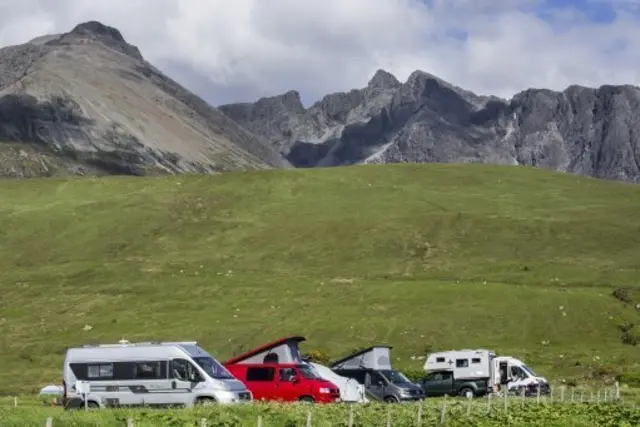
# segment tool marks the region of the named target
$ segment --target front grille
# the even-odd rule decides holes
[[[248,392],[239,392],[238,395],[240,400],[251,400],[251,394]]]

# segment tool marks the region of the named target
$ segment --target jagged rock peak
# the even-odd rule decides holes
[[[258,102],[264,104],[280,103],[287,111],[294,112],[300,112],[304,111],[304,107],[302,103],[300,93],[296,90],[290,90],[282,94],[271,97],[263,98]]]
[[[394,75],[382,69],[378,69],[368,83],[367,87],[371,88],[384,89],[390,89],[399,87],[401,84]]]
[[[81,44],[88,40],[100,43],[105,46],[117,51],[119,51],[129,56],[138,60],[143,60],[141,53],[137,47],[128,43],[124,38],[119,30],[113,27],[109,26],[97,21],[87,21],[76,25],[70,32],[46,42],[45,44],[50,46],[57,45],[68,45]]]
[[[127,43],[119,30],[113,27],[104,24],[98,21],[88,21],[83,23],[78,24],[70,33],[71,34],[95,36],[100,37],[106,37],[110,38],[114,41],[122,43]]]

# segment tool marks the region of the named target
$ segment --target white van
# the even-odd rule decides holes
[[[230,374],[228,370],[195,342],[149,342],[131,343],[122,340],[119,344],[89,345],[78,348],[69,348],[66,354],[63,371],[63,404],[67,409],[83,407],[85,403],[82,395],[78,394],[75,387],[78,380],[89,382],[90,391],[87,397],[87,406],[93,408],[127,406],[178,406],[189,407],[201,404],[227,404],[248,402],[252,400],[252,395],[245,385]]]

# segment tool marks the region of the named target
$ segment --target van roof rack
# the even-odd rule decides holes
[[[197,345],[197,341],[158,341],[136,342],[131,343],[131,342],[122,339],[119,343],[115,344],[102,344],[98,343],[94,344],[86,344],[81,347],[84,348],[102,348],[125,347],[147,346],[160,345]]]

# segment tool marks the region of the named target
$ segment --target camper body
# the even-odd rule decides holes
[[[372,347],[359,351],[334,362],[330,366],[333,371],[340,376],[352,378],[365,387],[366,395],[375,400],[390,402],[413,401],[425,398],[422,388],[418,385],[412,382],[400,372],[392,368],[390,360],[390,351],[392,347],[386,346],[372,346]]]
[[[255,400],[283,401],[288,402],[300,401],[322,403],[340,402],[340,390],[337,385],[320,376],[314,368],[300,357],[297,344],[306,338],[296,336],[281,339],[265,345],[228,360],[224,364],[237,378],[243,382],[252,393]]]
[[[464,349],[432,353],[428,355],[424,365],[424,371],[426,375],[420,382],[427,396],[460,395],[469,397],[476,396],[481,396],[490,392],[494,383],[494,367],[495,352],[485,349]],[[500,382],[500,376],[496,380]]]
[[[494,359],[494,382],[499,383],[500,379],[500,363],[507,368],[507,376],[509,380],[507,384],[508,390],[520,393],[524,390],[526,394],[537,393],[539,387],[541,394],[548,394],[552,391],[550,385],[546,378],[539,376],[521,360],[510,356],[499,356]]]
[[[214,358],[195,342],[154,342],[134,343],[122,342],[118,344],[112,344],[69,348],[66,353],[63,371],[63,403],[66,408],[76,408],[86,405],[83,396],[76,393],[76,381],[84,381],[89,383],[90,389],[86,403],[91,407],[132,406],[177,406],[190,407],[196,404],[216,403],[225,404],[247,402],[252,399],[251,393],[242,383],[235,378]]]

